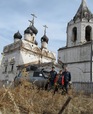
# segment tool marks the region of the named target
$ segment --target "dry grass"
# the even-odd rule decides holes
[[[2,113],[3,114],[58,114],[58,113],[65,102],[70,95],[72,98],[72,99],[62,114],[93,114],[93,104],[92,106],[93,100],[93,95],[87,96],[83,95],[83,93],[77,94],[73,92],[70,91],[69,95],[61,95],[60,93],[56,93],[54,96],[52,91],[48,92],[43,90],[38,90],[35,86],[34,89],[32,84],[27,82],[23,82],[22,84],[17,87],[13,89],[4,88],[6,87],[0,89],[0,109]]]

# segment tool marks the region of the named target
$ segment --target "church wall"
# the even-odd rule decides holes
[[[60,50],[58,52],[58,58],[64,63],[68,63],[79,62],[90,61],[90,57],[91,51],[90,44],[85,44],[87,45],[73,47],[69,48],[64,48],[66,49]]]
[[[90,81],[90,60],[91,56],[90,58],[91,52],[90,43],[85,45],[79,46],[77,46],[73,48],[74,47],[63,49],[64,50],[59,50],[58,53],[58,57],[63,63],[67,64],[72,74],[72,81]]]
[[[34,33],[31,37],[31,34],[24,34],[24,39],[28,41],[33,42],[35,41],[35,37]]]
[[[91,35],[92,40],[93,38],[93,22],[88,22],[90,23],[84,22],[82,22],[81,25],[81,41],[83,42],[87,42],[85,38],[85,29],[88,25],[89,26],[92,28]]]
[[[91,46],[92,50],[92,82],[93,80],[93,40],[92,43],[92,48]]]
[[[20,65],[23,64],[31,63],[32,61],[32,63],[35,62],[39,62],[40,58],[40,55],[32,52],[24,51],[25,50],[22,51],[21,49],[21,56]]]
[[[53,60],[49,58],[43,56],[41,59],[42,64],[43,63],[48,62],[53,62]]]
[[[72,77],[71,81],[74,82],[89,82],[90,80],[90,62],[86,62],[84,63],[78,63],[72,64],[68,64],[68,69],[71,73],[71,77]]]
[[[81,35],[80,32],[81,34],[81,24],[79,23],[74,23],[76,24],[69,25],[67,29],[67,47],[69,47],[79,44],[80,39]],[[72,30],[75,26],[77,29],[77,41],[75,42],[72,41],[72,36],[73,38],[72,34]]]
[[[41,47],[47,49],[47,43],[46,42],[42,42],[41,45]]]
[[[72,76],[72,81],[93,81],[93,42],[91,45],[91,40],[93,40],[93,15],[87,6],[86,1],[84,0],[82,0],[81,4],[79,8],[73,18],[68,24],[67,29],[67,43],[66,47],[62,48],[61,47],[58,51],[58,60],[63,62],[63,63],[68,65],[70,70],[71,70]]]
[[[17,67],[15,66],[17,66],[21,63],[19,62],[20,58],[20,51],[18,50],[16,51],[11,53],[5,54],[5,55],[2,60],[1,67],[0,76],[0,80],[9,80],[13,81],[15,76],[16,76],[17,72]],[[13,71],[11,71],[11,67],[12,67],[11,63],[10,63],[13,58],[14,60]],[[5,73],[5,63],[7,59],[7,70]]]
[[[67,47],[69,47],[82,44],[83,43],[87,42],[85,38],[85,30],[86,26],[90,26],[92,28],[91,35],[92,40],[93,38],[93,22],[88,22],[90,23],[86,22],[80,22],[78,23],[79,22],[72,24],[68,26],[67,31]],[[74,42],[72,41],[73,37],[72,31],[75,26],[77,29],[77,38],[76,42]]]

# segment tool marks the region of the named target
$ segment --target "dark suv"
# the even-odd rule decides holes
[[[44,71],[44,69],[36,69],[35,71],[31,71],[27,70],[26,72],[21,72],[23,71],[19,72],[19,74],[15,77],[14,81],[15,85],[18,85],[21,81],[22,80],[26,80],[32,83],[41,88],[44,88],[47,82],[48,82],[48,78],[49,72],[48,71]]]
[[[47,82],[48,82],[48,78],[49,72],[48,72],[41,70],[36,70],[35,72],[34,70],[33,76],[31,76],[29,81],[38,86],[39,87],[43,88],[43,86],[44,88]]]

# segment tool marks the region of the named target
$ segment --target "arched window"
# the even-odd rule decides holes
[[[9,72],[13,72],[14,68],[15,60],[14,58],[11,58],[10,63],[11,67],[11,71]]]
[[[11,72],[13,72],[14,68],[14,64],[11,64]]]
[[[91,39],[91,27],[89,26],[87,26],[85,30],[85,37],[86,41],[90,41]]]
[[[7,64],[5,67],[5,71],[4,71],[6,74],[7,70]]]
[[[75,26],[72,31],[72,40],[74,43],[77,39],[77,28]]]

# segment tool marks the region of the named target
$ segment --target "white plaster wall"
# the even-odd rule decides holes
[[[90,26],[92,28],[91,37],[93,40],[93,22],[82,22],[81,25],[81,42],[86,42],[85,35],[85,30],[86,26]]]
[[[93,39],[93,22],[78,22],[76,23],[75,23],[68,25],[67,30],[67,47],[76,46],[74,45],[79,45],[86,42],[85,35],[85,30],[86,26],[91,26],[92,28],[91,38]],[[77,27],[77,41],[75,42],[72,41],[72,29],[75,27]]]
[[[33,53],[34,52],[21,51],[20,64],[25,64],[37,61],[41,60],[40,59],[40,55]]]
[[[19,59],[20,61],[20,52],[18,49],[17,51],[10,53],[7,54],[3,57],[1,65],[0,76],[0,80],[3,80],[7,79],[13,81],[15,76],[16,76],[17,72],[17,68],[16,65],[17,67],[20,62]],[[13,72],[10,73],[9,71],[11,71],[11,67],[10,63],[9,63],[12,58],[15,58],[15,62]],[[8,61],[7,73],[1,73],[4,72],[5,70],[4,64],[5,60],[9,60]]]
[[[72,80],[70,81],[75,82],[89,82],[90,80],[90,62],[85,62],[87,63],[78,63],[72,64],[68,64],[68,68],[71,73]]]
[[[20,41],[20,39],[14,39],[14,42],[16,42]]]
[[[7,80],[5,79],[13,81],[15,76],[17,75],[18,71],[17,72],[17,67],[15,66],[17,66],[33,62],[38,63],[40,62],[38,61],[44,62],[42,63],[47,62],[51,62],[52,60],[50,58],[46,57],[45,58],[42,54],[41,56],[41,50],[34,44],[31,43],[24,40],[22,40],[22,47],[20,46],[21,47],[15,50],[14,51],[14,47],[11,52],[11,49],[10,52],[6,54],[5,55],[3,59],[1,64],[0,75],[0,79],[3,80]],[[8,60],[8,62],[13,58],[15,58],[14,72],[8,72],[11,71],[11,66],[9,62],[8,64],[7,73],[1,73],[5,71],[5,65],[4,67],[5,60]],[[42,56],[43,56],[42,59],[41,61],[41,57]]]
[[[41,48],[46,48],[47,50],[47,43],[46,42],[42,42],[41,44]]]
[[[92,62],[91,67],[92,67],[91,69],[92,71],[91,70],[92,74],[91,72],[92,78],[92,83],[93,81],[93,58],[92,56]]]
[[[24,39],[28,41],[33,42],[35,41],[35,37],[34,33],[31,37],[31,34],[24,34]]]
[[[87,44],[83,46],[73,47],[75,48],[71,47],[73,48],[68,48],[58,51],[58,58],[60,58],[60,60],[64,63],[78,62],[83,61],[90,61],[91,50],[90,45],[91,44]]]
[[[41,59],[41,63],[45,63],[46,61],[46,63],[51,62],[53,62],[53,60],[49,58],[43,56]]]
[[[69,47],[79,44],[81,36],[81,23],[75,23],[71,25],[68,25],[67,32],[67,47]],[[77,41],[75,42],[72,41],[72,29],[75,27],[77,27]]]
[[[72,48],[68,48],[58,51],[58,58],[64,63],[68,64],[70,70],[72,75],[72,81],[90,81],[90,65],[91,53],[91,49],[90,45],[91,47],[90,43],[88,44]]]

